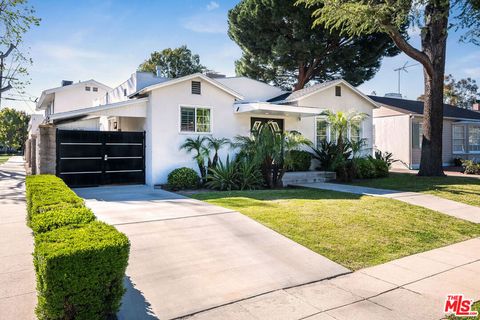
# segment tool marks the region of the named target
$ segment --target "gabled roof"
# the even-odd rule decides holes
[[[66,90],[87,84],[93,84],[99,87],[100,87],[106,91],[108,91],[112,90],[112,88],[93,79],[83,81],[64,86],[57,87],[49,89],[42,91],[41,95],[36,105],[36,110],[43,110],[42,105],[47,99],[47,101],[53,98],[53,95],[58,92]]]
[[[422,101],[410,100],[395,98],[384,97],[374,96],[368,96],[373,100],[382,105],[386,107],[392,107],[401,112],[408,113],[412,113],[420,115],[423,115],[424,108],[424,104]],[[461,119],[467,119],[480,120],[480,112],[470,110],[456,107],[448,104],[444,104],[443,109],[444,117],[450,118]]]
[[[165,87],[187,81],[197,78],[201,78],[203,80],[224,91],[238,99],[242,100],[243,96],[237,92],[217,81],[203,74],[199,73],[195,73],[190,75],[173,79],[152,85],[144,88],[130,96],[134,96],[139,94],[143,94],[153,90]]]
[[[327,89],[333,86],[337,85],[342,84],[349,88],[363,98],[373,105],[374,107],[378,107],[378,105],[366,95],[361,92],[346,81],[342,79],[336,79],[338,80],[333,80],[316,84],[299,90],[288,93],[282,94],[267,101],[270,102],[281,103],[285,103],[294,102],[303,99],[309,96]]]

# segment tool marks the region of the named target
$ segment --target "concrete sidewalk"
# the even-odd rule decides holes
[[[35,319],[34,310],[36,303],[35,276],[32,257],[33,247],[33,240],[30,229],[25,225],[26,209],[24,185],[25,179],[24,163],[21,157],[12,157],[7,162],[0,166],[0,319],[25,320]]]
[[[290,320],[304,319],[317,320],[385,320],[424,320],[440,319],[446,317],[443,312],[446,294],[463,294],[469,299],[480,300],[480,237],[449,246],[406,257],[328,280],[277,291],[197,314],[187,319],[192,320],[212,320],[229,319],[240,320],[263,319]]]
[[[126,282],[127,290],[118,319],[172,319],[277,290],[349,273],[348,269],[312,251],[235,211],[146,186],[113,186],[107,187],[75,189],[76,193],[86,199],[86,203],[95,213],[98,218],[114,226],[128,236],[131,242],[131,249]]]
[[[380,197],[390,198],[430,209],[448,215],[476,223],[480,223],[480,207],[473,206],[466,204],[438,197],[433,195],[414,192],[407,192],[358,186],[333,183],[309,183],[305,184],[295,184],[295,186],[319,189],[358,194]]]

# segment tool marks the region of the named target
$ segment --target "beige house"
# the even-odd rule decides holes
[[[369,96],[381,107],[373,111],[373,118],[375,149],[392,152],[394,158],[400,160],[393,166],[414,169],[418,169],[420,162],[422,134],[423,108],[423,102],[419,101],[373,96]],[[442,156],[444,166],[449,166],[453,164],[454,158],[480,160],[480,112],[459,108],[445,104],[444,109],[443,136]]]

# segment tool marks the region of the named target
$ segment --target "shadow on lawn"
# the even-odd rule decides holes
[[[364,195],[325,190],[297,187],[289,187],[282,189],[267,189],[247,191],[215,191],[193,195],[192,197],[201,200],[211,200],[225,198],[239,198],[238,201],[233,200],[237,206],[251,206],[251,204],[244,204],[240,198],[247,198],[262,201],[294,200],[358,200],[365,196]],[[266,206],[266,203],[261,204]]]

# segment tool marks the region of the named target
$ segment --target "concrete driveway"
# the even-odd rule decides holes
[[[76,189],[77,194],[86,199],[86,203],[101,220],[114,225],[128,236],[131,242],[131,251],[126,280],[127,291],[119,317],[121,319],[172,319],[280,289],[296,286],[347,273],[347,269],[265,227],[240,213],[161,190],[154,190],[145,186],[117,186],[109,187]]]

